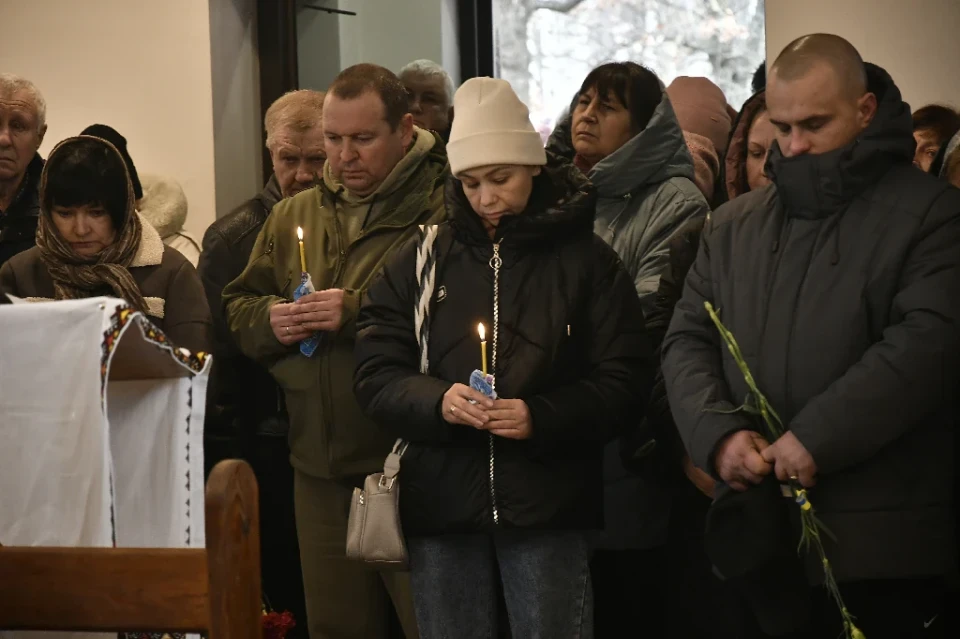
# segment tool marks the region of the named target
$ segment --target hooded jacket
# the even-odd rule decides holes
[[[869,87],[880,103],[871,124],[850,144],[828,153],[785,158],[775,143],[766,167],[774,183],[718,208],[705,228],[700,248],[663,346],[663,370],[675,422],[695,465],[715,475],[714,456],[720,441],[733,432],[759,428],[746,414],[729,412],[746,397],[746,384],[703,307],[710,300],[737,341],[759,387],[818,465],[818,484],[808,493],[818,515],[840,542],[825,541],[835,575],[841,580],[900,578],[942,574],[951,569],[953,557],[951,495],[953,487],[957,368],[960,351],[960,193],[912,166],[914,145],[910,111],[887,72],[868,64]],[[808,555],[808,577],[823,580],[819,560]]]
[[[629,277],[612,250],[592,234],[595,193],[579,170],[554,158],[535,181],[534,191],[524,214],[503,218],[492,241],[466,199],[461,184],[451,177],[445,194],[450,222],[441,226],[436,243],[436,292],[430,308],[429,376],[420,374],[413,313],[417,302],[416,241],[411,241],[390,262],[366,296],[358,321],[355,387],[361,406],[387,433],[411,442],[402,460],[401,513],[405,535],[432,535],[489,530],[496,526],[544,529],[597,529],[602,526],[601,455],[604,444],[624,429],[642,408],[649,383],[651,356],[643,326],[642,312]],[[499,438],[472,427],[447,424],[440,412],[441,398],[454,382],[466,383],[480,362],[476,326],[480,320],[490,329],[499,325],[495,373],[499,397],[524,399],[532,415],[533,436],[525,441]],[[494,320],[493,241],[500,242],[499,314]]]
[[[362,413],[353,392],[354,347],[357,313],[361,297],[392,253],[414,235],[419,224],[435,224],[444,220],[443,191],[448,169],[445,148],[437,139],[427,153],[416,156],[416,169],[408,172],[402,159],[393,172],[404,172],[405,178],[368,204],[369,218],[351,242],[345,235],[347,210],[356,211],[343,205],[344,188],[331,189],[325,181],[274,206],[256,242],[244,272],[223,290],[224,315],[232,336],[242,353],[267,369],[284,391],[290,426],[291,463],[298,471],[319,478],[354,477],[376,471],[390,451],[392,440]],[[270,307],[277,303],[291,301],[300,281],[301,267],[296,232],[302,226],[307,268],[317,291],[334,288],[344,290],[342,326],[338,331],[323,333],[318,349],[310,359],[302,355],[297,345],[285,346],[278,341],[270,325]],[[420,130],[418,136],[433,135]]]
[[[29,164],[18,192],[10,206],[6,210],[0,211],[0,266],[15,255],[34,246],[36,242],[36,233],[40,214],[39,193],[40,178],[45,162],[37,153]]]
[[[201,248],[199,242],[183,228],[187,218],[188,204],[186,197],[181,187],[174,179],[150,174],[145,174],[140,177],[143,190],[143,197],[140,203],[139,212],[159,233],[165,245],[178,250],[192,265],[197,266]]]
[[[619,149],[592,167],[587,176],[596,188],[598,197],[594,231],[615,249],[632,277],[646,314],[652,308],[661,274],[667,263],[667,246],[670,238],[678,227],[691,218],[705,215],[710,208],[694,182],[695,176],[692,159],[669,99],[665,91],[647,126]],[[553,133],[547,148],[569,152],[572,116],[568,114]]]
[[[709,210],[706,200],[694,182],[693,161],[668,96],[665,92],[646,127],[623,146],[593,167],[587,174],[598,194],[593,230],[616,251],[632,278],[646,317],[654,311],[661,276],[667,267],[669,258],[669,244],[677,229],[688,221],[705,216]],[[666,541],[669,506],[667,494],[663,489],[629,471],[624,467],[618,443],[610,443],[605,453],[604,472],[606,485],[607,525],[604,534],[596,543],[605,548],[650,548]],[[569,140],[572,117],[568,115],[553,134]],[[562,140],[554,140],[554,147],[562,146]]]

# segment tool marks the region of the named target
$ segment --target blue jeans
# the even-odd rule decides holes
[[[499,592],[502,588],[512,637],[526,639],[593,639],[593,602],[589,571],[589,549],[582,533],[508,530],[494,533],[412,538],[407,540],[414,605],[421,639],[485,639],[497,637]]]

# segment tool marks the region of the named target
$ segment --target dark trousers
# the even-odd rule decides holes
[[[666,552],[668,566],[666,582],[665,630],[660,636],[671,639],[741,639],[743,635],[743,617],[746,612],[740,609],[738,599],[725,583],[716,576],[704,548],[705,518],[711,501],[683,476],[677,478],[675,495],[672,503],[669,534]]]
[[[290,639],[307,639],[308,629],[298,541],[294,511],[294,479],[293,470],[289,462],[289,452],[286,436],[256,436],[256,444],[248,451],[247,456],[257,478],[259,489],[262,588],[269,605],[278,612],[290,611],[298,624],[286,637]]]
[[[649,549],[609,550],[595,550],[590,563],[591,578],[594,588],[594,629],[596,639],[618,638],[623,637],[625,632],[635,632],[637,636],[661,638],[665,636],[664,629],[666,594],[667,553],[664,548]]]
[[[876,580],[844,583],[839,586],[848,610],[857,618],[856,624],[868,639],[943,639],[958,637],[955,622],[958,605],[942,578],[929,579]],[[781,639],[801,639],[830,638],[842,636],[843,629],[836,606],[823,587],[811,589],[813,615],[808,628],[786,636]],[[764,634],[754,626],[747,632],[748,639],[768,639],[769,635]]]

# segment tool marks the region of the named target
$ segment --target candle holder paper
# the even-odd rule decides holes
[[[294,292],[294,299],[295,301],[308,294],[316,292],[310,274],[302,271],[301,276],[300,284]],[[318,331],[300,342],[300,350],[303,355],[307,357],[312,357],[320,343],[321,333]]]
[[[498,397],[493,387],[494,375],[486,374],[479,370],[474,370],[470,377],[470,387],[495,401]]]

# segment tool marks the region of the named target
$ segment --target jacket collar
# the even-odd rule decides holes
[[[646,186],[661,183],[673,177],[684,177],[692,181],[695,177],[693,162],[671,103],[666,91],[662,91],[661,99],[646,127],[616,151],[593,166],[588,175],[601,198],[621,198]]]
[[[395,186],[389,194],[384,194],[382,199],[377,199],[379,210],[375,220],[371,220],[367,230],[380,227],[397,227],[406,226],[421,218],[422,213],[430,208],[430,201],[436,188],[450,174],[444,143],[434,136],[434,144],[417,164],[415,170],[408,173],[402,183]],[[342,196],[342,189],[332,190],[325,180],[320,180],[317,186],[302,193],[314,193],[318,201],[320,215],[330,217],[336,216],[337,200]]]
[[[909,163],[914,155],[915,143],[912,133],[912,119],[909,106],[903,101],[899,90],[887,72],[873,64],[867,64],[869,90],[878,97],[878,110],[872,122],[855,141],[845,146],[827,153],[786,158],[775,141],[765,167],[772,180],[789,216],[810,219],[820,219],[845,209],[849,203],[867,188],[877,183],[890,168],[898,163]]]
[[[3,217],[38,217],[40,213],[39,198],[39,183],[45,161],[36,153],[28,165],[20,186],[11,204],[3,213]]]
[[[597,191],[580,170],[555,155],[548,153],[548,164],[534,180],[534,188],[525,211],[521,215],[503,217],[495,235],[505,246],[539,244],[558,237],[570,237],[580,230],[592,233]],[[474,212],[465,195],[460,181],[451,175],[446,185],[445,196],[446,206],[459,239],[466,243],[476,245],[489,245],[491,241],[478,215]]]
[[[273,173],[261,193],[257,196],[268,213],[272,210],[273,206],[283,199],[283,197],[275,173]]]
[[[130,268],[148,266],[155,266],[160,264],[162,260],[164,249],[164,245],[160,235],[157,231],[142,214],[136,213],[140,218],[142,228],[141,235],[141,240],[133,260],[130,264]]]
[[[960,153],[960,132],[958,132],[944,145],[942,163],[939,169],[938,176],[945,180],[949,179],[948,172],[951,158],[956,153]]]

